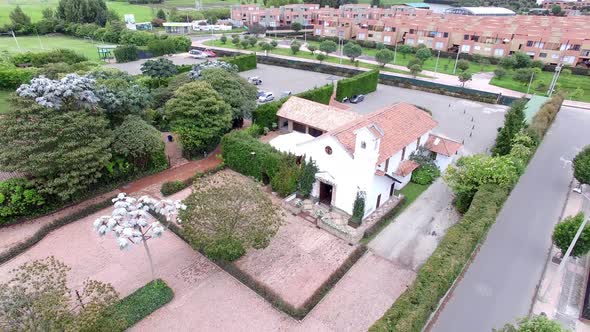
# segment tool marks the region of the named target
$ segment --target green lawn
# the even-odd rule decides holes
[[[5,113],[8,111],[8,97],[11,92],[11,91],[4,90],[0,90],[0,114]]]
[[[590,76],[574,75],[565,75],[561,74],[558,80],[558,90],[564,90],[571,93],[578,87],[584,90],[584,95],[580,98],[576,99],[585,102],[590,102]],[[544,71],[532,82],[530,93],[534,94],[545,95],[554,73]],[[528,84],[524,84],[520,82],[513,80],[511,76],[512,72],[510,72],[503,79],[493,78],[490,83],[497,86],[526,93],[527,92]],[[540,81],[546,84],[544,88],[535,90]]]
[[[307,59],[316,60],[315,56],[309,52],[305,51],[301,51],[294,55],[292,53],[290,49],[284,48],[276,48],[270,53],[272,54],[290,56]],[[204,42],[205,45],[212,46],[223,47],[233,49],[243,49],[240,47],[238,47],[231,43],[231,38],[229,38],[225,45],[218,40],[211,40]],[[345,65],[352,65],[350,60],[337,58],[338,57],[328,56],[324,61],[324,62],[337,64],[341,63]],[[409,74],[408,71],[390,68],[380,68],[381,71],[403,74]],[[367,63],[359,62],[359,67],[373,69],[378,66],[370,64]],[[258,45],[247,49],[249,51],[263,52]],[[425,75],[417,75],[423,77],[430,77]]]
[[[430,185],[422,185],[411,182],[409,182],[398,192],[405,196],[405,199],[401,206],[395,214],[385,223],[371,236],[367,238],[362,238],[361,243],[367,244],[373,239],[386,227],[399,215],[419,197]]]
[[[56,35],[46,36],[29,36],[17,37],[18,42],[23,52],[30,51],[39,51],[60,48],[64,48],[71,49],[86,56],[90,60],[99,60],[98,54],[96,49],[96,45],[89,41],[82,39]],[[0,52],[7,51],[10,53],[17,53],[19,50],[16,43],[12,37],[0,37]]]

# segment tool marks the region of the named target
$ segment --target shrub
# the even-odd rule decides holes
[[[318,170],[318,169],[314,161],[311,158],[309,162],[304,160],[301,168],[301,172],[298,185],[298,192],[301,197],[308,198],[312,192],[313,186],[315,182],[315,176]]]
[[[161,189],[160,191],[163,196],[168,196],[180,191],[186,188],[187,186],[184,181],[176,180],[175,181],[171,181],[165,182],[162,184]]]
[[[277,172],[271,179],[271,188],[281,196],[285,197],[293,193],[297,190],[297,186],[300,175],[300,169],[293,163],[281,163]]]
[[[124,298],[105,312],[103,323],[99,326],[105,327],[105,331],[110,330],[111,322],[116,322],[122,320],[126,323],[123,329],[127,329],[135,324],[172,300],[174,296],[173,290],[161,279],[157,279],[150,282]],[[117,327],[114,331],[120,330]]]
[[[6,89],[13,90],[17,88],[22,84],[29,83],[36,74],[37,70],[33,68],[12,68],[0,68],[0,89]]]
[[[413,284],[400,296],[389,310],[371,327],[369,331],[421,331],[432,312],[436,309],[439,302],[462,271],[478,244],[483,241],[490,227],[494,222],[502,206],[508,195],[508,190],[494,185],[484,185],[478,191],[468,211],[459,222],[450,228],[436,249],[420,269]]]
[[[121,45],[116,48],[115,47],[114,54],[115,58],[118,63],[121,63],[133,61],[138,59],[138,48],[134,45]]]
[[[379,70],[372,70],[367,72],[353,76],[353,77],[340,80],[337,85],[336,99],[340,101],[345,97],[350,97],[354,95],[363,94],[369,93],[375,91],[377,88],[379,76]]]
[[[556,225],[552,237],[553,243],[561,250],[562,254],[565,254],[579,228],[584,220],[584,214],[580,212],[575,216],[570,216],[566,218],[561,222]],[[587,225],[582,232],[575,245],[570,256],[577,257],[583,256],[590,251],[590,226]]]
[[[211,243],[206,246],[203,250],[206,256],[214,260],[231,262],[239,258],[245,254],[245,250],[241,242],[231,237],[224,238],[218,239]]]
[[[11,61],[16,65],[30,64],[35,67],[40,67],[46,64],[51,63],[57,63],[61,62],[71,64],[87,61],[89,60],[84,56],[79,54],[72,50],[66,49],[56,49],[51,51],[39,52],[28,52],[24,53],[16,54],[11,57]]]
[[[155,56],[159,56],[167,54],[172,54],[176,52],[176,45],[173,39],[155,39],[150,41],[149,40],[147,47],[150,52]]]
[[[14,178],[3,181],[0,181],[0,226],[5,221],[12,217],[19,216],[24,216],[33,214],[34,210],[45,204],[43,196],[38,193],[30,182],[23,178]]]
[[[254,69],[257,67],[256,55],[254,54],[245,54],[247,55],[242,55],[226,58],[224,58],[221,60],[237,66],[239,71],[245,71],[249,70]]]
[[[561,95],[557,94],[544,104],[543,104],[541,108],[533,118],[529,127],[528,132],[529,136],[533,137],[542,138],[550,127],[558,112],[564,99]]]
[[[262,128],[266,127],[268,128],[272,128],[272,124],[277,122],[277,118],[276,114],[287,98],[283,98],[272,102],[260,105],[255,109],[252,115],[253,123],[257,125]]]
[[[423,164],[414,171],[412,172],[411,181],[417,184],[425,185],[433,183],[435,179],[440,176],[440,171],[438,167],[433,163],[429,163],[427,164]]]
[[[351,219],[351,221],[357,224],[360,224],[364,215],[365,211],[365,193],[361,191],[358,191],[355,200],[353,204],[353,211]]]

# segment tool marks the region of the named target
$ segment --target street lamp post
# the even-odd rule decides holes
[[[397,53],[397,38],[398,32],[396,27],[396,32],[394,42],[394,53],[393,64],[395,65]]]
[[[562,68],[562,64],[560,63],[556,66],[555,70],[548,92],[548,97],[551,97],[553,92],[554,91]]]
[[[528,86],[527,91],[527,95],[529,94],[531,85],[535,74],[534,70],[531,75],[531,76]]]

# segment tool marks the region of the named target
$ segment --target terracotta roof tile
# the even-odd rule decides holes
[[[430,134],[425,146],[427,149],[433,152],[447,156],[451,156],[457,153],[462,146],[462,144],[452,140],[436,135]]]
[[[277,116],[300,123],[325,131],[333,130],[354,120],[358,119],[360,115],[354,112],[340,109],[301,98],[300,97],[292,96],[285,102],[277,113]]]
[[[328,133],[337,138],[346,149],[352,154],[355,148],[355,130],[373,125],[378,126],[383,133],[380,144],[379,156],[377,164],[381,164],[409,144],[432,129],[437,126],[437,122],[427,113],[408,103],[398,103],[370,113],[331,132]]]
[[[412,160],[406,159],[399,164],[398,168],[395,173],[397,175],[404,177],[408,175],[412,172],[417,168],[420,167],[418,163]]]

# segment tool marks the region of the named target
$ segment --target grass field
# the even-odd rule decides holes
[[[49,36],[29,36],[17,37],[18,42],[23,52],[30,51],[39,51],[60,48],[68,48],[86,56],[90,60],[99,60],[96,46],[89,41],[70,37],[55,35]],[[13,38],[9,37],[0,37],[0,52],[7,51],[10,53],[17,53],[19,50]]]
[[[0,90],[0,114],[4,113],[8,111],[8,97],[11,92],[11,91],[4,90]]]
[[[590,76],[574,75],[570,75],[566,76],[562,74],[558,80],[558,90],[564,90],[570,93],[574,91],[578,87],[585,91],[581,98],[573,99],[590,103]],[[508,75],[502,79],[494,78],[491,80],[490,84],[501,87],[521,92],[527,92],[528,84],[524,84],[520,82],[516,81],[511,78],[511,73],[508,73]],[[533,81],[530,92],[534,94],[545,95],[554,73],[548,72],[541,72],[539,77]],[[545,88],[536,91],[535,88],[539,82],[545,83]],[[571,100],[571,96],[567,98]]]

